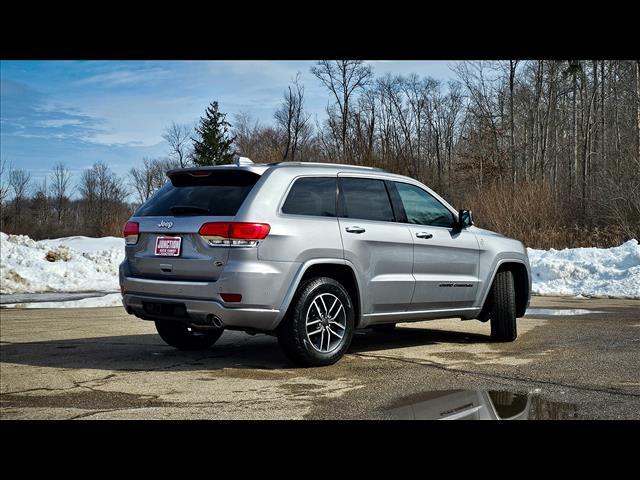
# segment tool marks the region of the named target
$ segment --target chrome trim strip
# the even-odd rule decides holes
[[[370,314],[363,314],[362,317],[373,318],[389,316],[399,316],[428,314],[439,313],[455,312],[470,311],[479,310],[479,307],[464,307],[466,308],[444,309],[429,310],[415,311],[410,311],[390,312]]]
[[[171,285],[190,286],[206,286],[213,282],[209,282],[181,281],[173,280],[169,278],[161,280],[149,279],[134,277],[125,277],[125,281],[136,283],[151,284],[158,285],[156,284],[167,285],[169,281]]]

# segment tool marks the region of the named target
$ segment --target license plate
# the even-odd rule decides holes
[[[162,237],[157,237],[156,241],[155,252],[155,256],[180,256],[181,243],[182,237]]]

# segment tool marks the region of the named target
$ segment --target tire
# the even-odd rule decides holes
[[[384,333],[389,333],[395,331],[396,327],[396,323],[391,323],[393,324],[386,324],[372,327],[373,330],[377,332]]]
[[[286,356],[295,364],[301,366],[324,366],[333,364],[339,360],[349,348],[352,339],[355,322],[353,305],[348,293],[340,283],[330,277],[318,277],[307,281],[299,287],[293,299],[288,312],[278,329],[278,341]],[[336,298],[341,304],[333,304]]]
[[[497,273],[492,286],[491,311],[490,315],[491,319],[491,337],[494,341],[505,342],[513,341],[517,338],[515,289],[513,275],[511,271],[501,271]]]
[[[161,321],[159,320],[155,322],[157,331],[161,338],[169,345],[180,350],[198,350],[207,349],[217,341],[223,333],[223,329],[209,330],[205,331],[201,330],[197,331],[193,330],[188,330],[185,325],[177,321]]]

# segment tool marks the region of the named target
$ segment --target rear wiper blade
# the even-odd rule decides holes
[[[171,213],[177,215],[181,214],[196,213],[203,213],[208,214],[209,210],[206,208],[196,206],[182,205],[171,206],[170,209]]]

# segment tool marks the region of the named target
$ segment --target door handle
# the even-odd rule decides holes
[[[416,232],[416,237],[424,239],[429,239],[433,237],[433,234],[426,232],[418,232],[417,234]]]
[[[354,226],[350,227],[346,227],[345,230],[350,233],[353,233],[360,234],[365,232],[365,229],[361,227],[357,226]]]

